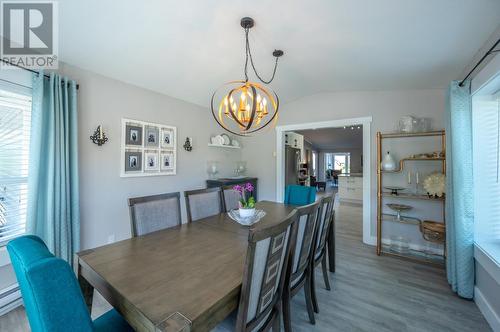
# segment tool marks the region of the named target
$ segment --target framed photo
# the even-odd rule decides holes
[[[173,148],[175,144],[174,139],[175,141],[174,133],[172,129],[166,128],[162,128],[161,131],[161,147],[164,148]]]
[[[125,154],[125,168],[124,168],[126,172],[137,172],[142,171],[142,152],[136,152],[126,151]]]
[[[159,146],[159,129],[158,127],[150,126],[145,126],[145,144],[143,144],[147,147],[153,147],[158,148]]]
[[[129,124],[127,124],[126,127],[125,131],[125,135],[126,145],[133,145],[142,146],[142,134],[143,130],[142,126],[137,126]]]
[[[160,155],[160,160],[161,164],[160,166],[160,170],[165,171],[174,170],[175,166],[174,153],[169,151],[167,152],[162,152]]]
[[[121,118],[120,168],[120,177],[132,177],[159,176],[163,175],[172,176],[177,174],[177,127],[165,124],[143,121],[135,119]]]
[[[145,171],[156,171],[159,169],[158,160],[158,153],[156,152],[145,152],[145,163],[144,167]]]

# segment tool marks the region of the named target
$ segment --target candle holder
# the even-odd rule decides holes
[[[90,139],[93,143],[99,145],[97,146],[101,146],[104,144],[108,141],[108,138],[103,131],[101,125],[99,125],[95,131],[93,135],[90,136]]]

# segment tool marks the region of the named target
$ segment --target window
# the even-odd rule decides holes
[[[475,241],[477,245],[498,263],[500,263],[500,72],[486,84],[474,93],[472,100],[473,135],[473,166],[474,188],[474,205]]]
[[[9,240],[24,233],[25,231],[27,206],[27,188],[29,153],[30,132],[31,126],[31,96],[17,92],[13,89],[9,89],[7,84],[1,84],[0,89],[0,207],[0,245],[4,245]]]
[[[317,167],[316,163],[317,159],[317,154],[314,150],[312,153],[312,170],[313,176],[317,176]]]
[[[334,170],[339,171],[342,173],[350,173],[350,153],[326,153],[325,156],[325,166],[327,171],[330,170]]]

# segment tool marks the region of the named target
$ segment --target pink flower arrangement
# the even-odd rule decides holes
[[[232,188],[239,193],[241,197],[239,202],[240,208],[252,209],[255,208],[255,200],[251,193],[253,193],[254,189],[253,185],[250,183],[246,183],[242,185],[236,185]],[[250,194],[247,198],[247,193]]]

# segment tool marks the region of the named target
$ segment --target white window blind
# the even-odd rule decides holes
[[[491,80],[490,83],[477,92],[473,98],[473,166],[474,188],[474,204],[475,242],[495,260],[500,263],[500,90],[500,75],[495,79]]]
[[[27,203],[27,188],[29,153],[30,132],[31,126],[31,96],[12,92],[0,87],[0,245],[6,244],[7,241],[25,232]]]

